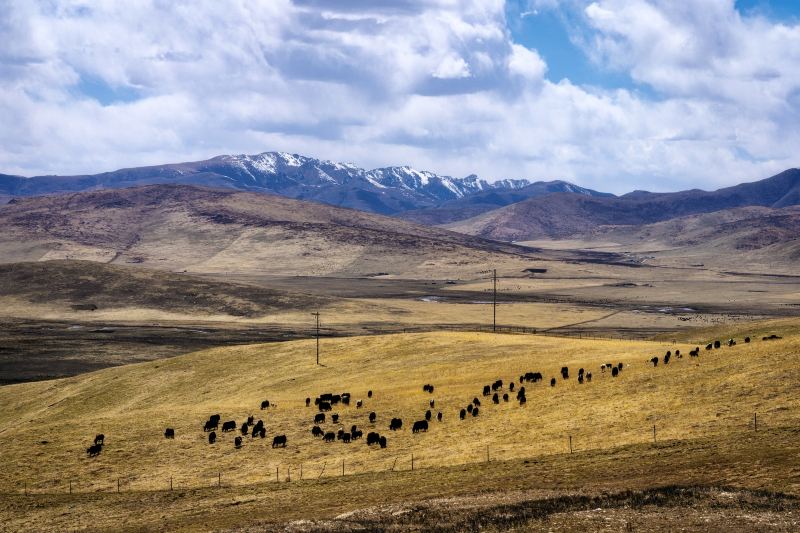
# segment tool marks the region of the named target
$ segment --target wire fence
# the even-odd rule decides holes
[[[13,494],[30,496],[49,495],[71,495],[107,493],[154,492],[192,490],[215,488],[224,489],[272,483],[325,482],[335,478],[381,473],[404,472],[516,460],[535,460],[557,455],[595,452],[620,447],[645,444],[670,446],[674,442],[686,440],[685,428],[659,424],[650,424],[636,432],[626,432],[628,437],[617,442],[610,448],[607,438],[585,435],[578,430],[564,434],[561,440],[538,445],[535,451],[529,447],[486,445],[471,446],[468,454],[460,454],[461,461],[452,461],[419,450],[402,453],[376,453],[367,458],[362,457],[340,456],[320,461],[292,462],[267,462],[234,471],[175,472],[171,474],[161,471],[147,475],[126,475],[94,476],[90,478],[70,477],[59,477],[48,480],[25,481],[13,484],[0,483],[0,494]],[[753,412],[750,416],[739,418],[734,430],[772,435],[788,430],[792,437],[798,433],[796,420],[792,419],[790,425],[775,423],[765,424],[763,418]],[[708,432],[697,437],[713,438],[716,433]]]

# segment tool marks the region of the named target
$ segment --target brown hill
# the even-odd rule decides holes
[[[188,275],[86,261],[47,261],[0,264],[0,300],[7,302],[11,300],[82,312],[89,319],[93,312],[120,309],[151,309],[201,318],[205,315],[227,315],[233,317],[261,317],[271,312],[317,308],[335,300],[328,298],[206,279]]]
[[[361,275],[381,273],[402,274],[427,264],[481,261],[497,254],[505,256],[527,252],[523,248],[418,225],[383,216],[269,195],[188,186],[157,185],[143,187],[19,199],[0,207],[0,262],[36,261],[54,259],[81,259],[109,263],[137,264],[164,270],[203,272],[251,272],[288,275]]]
[[[445,226],[450,229],[497,240],[520,241],[544,238],[564,238],[578,236],[603,225],[626,226],[636,226],[659,222],[683,216],[748,206],[758,206],[780,208],[796,204],[800,199],[800,170],[792,169],[767,179],[709,192],[697,190],[668,193],[653,193],[638,191],[616,198],[600,197],[563,193],[533,198],[491,211],[475,217]]]

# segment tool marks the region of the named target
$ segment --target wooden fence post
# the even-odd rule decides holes
[[[218,487],[221,487],[221,472],[218,472]]]
[[[414,457],[412,452],[411,457],[411,469],[413,472],[414,468]]]
[[[569,439],[569,446],[570,454],[574,453],[573,452],[572,441],[572,437],[570,434]]]
[[[653,440],[655,444],[656,442],[656,426],[654,423],[653,428]]]

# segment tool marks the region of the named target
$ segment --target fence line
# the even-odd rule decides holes
[[[364,468],[359,469],[358,464],[364,465],[367,461],[346,462],[346,457],[333,461],[335,465],[341,464],[341,471],[326,469],[331,460],[324,460],[321,465],[314,461],[288,464],[279,462],[275,466],[275,477],[270,473],[256,482],[232,483],[222,484],[222,473],[199,475],[164,475],[160,488],[152,488],[153,484],[157,484],[158,476],[147,476],[142,483],[149,488],[130,488],[141,476],[117,476],[105,481],[82,482],[78,479],[68,477],[39,482],[37,486],[26,479],[17,490],[2,490],[0,494],[21,494],[29,496],[64,494],[83,494],[137,492],[164,492],[178,490],[245,487],[268,482],[286,483],[297,482],[311,483],[324,479],[376,473],[407,472],[439,468],[457,467],[472,464],[487,464],[499,461],[526,460],[544,457],[611,449],[607,446],[597,446],[597,437],[589,441],[580,441],[580,433],[566,433],[560,446],[556,440],[549,443],[549,451],[540,452],[532,455],[524,449],[488,445],[476,447],[473,459],[460,462],[448,463],[435,458],[426,466],[426,459],[411,451],[406,454],[394,454],[384,457]],[[657,446],[676,439],[657,439],[657,429],[663,432],[665,428],[652,424],[643,428],[640,439],[617,443],[616,447],[646,444]],[[748,431],[764,433],[763,421],[760,428],[757,412],[751,418],[749,414],[741,426]],[[796,425],[781,425],[772,427],[774,431],[796,431]],[[281,481],[280,470],[282,466],[286,468],[287,476]],[[697,437],[713,437],[716,432],[706,432]],[[301,475],[292,479],[292,468]],[[673,433],[682,431],[673,427]],[[319,475],[313,474],[319,467]]]

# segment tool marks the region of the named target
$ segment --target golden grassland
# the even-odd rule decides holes
[[[229,485],[274,480],[277,466],[281,477],[299,478],[302,463],[305,477],[331,476],[340,475],[343,460],[347,474],[410,468],[411,453],[418,469],[484,461],[487,453],[494,459],[530,458],[565,452],[571,435],[574,450],[601,450],[652,442],[654,424],[659,440],[710,438],[748,429],[757,411],[764,427],[797,427],[800,393],[794,380],[800,335],[701,352],[699,359],[681,358],[655,368],[645,361],[670,349],[687,353],[691,345],[662,342],[576,340],[542,336],[471,333],[425,333],[323,340],[321,366],[315,366],[313,340],[213,349],[165,360],[109,369],[63,380],[0,387],[0,458],[4,466],[3,491],[51,492],[63,491],[71,479],[75,491],[111,490],[119,477],[125,490],[165,489],[170,482],[186,488],[212,485],[221,471]],[[326,444],[310,435],[315,407],[305,407],[304,399],[328,391],[353,393],[353,405],[336,407],[341,425],[386,434],[390,445],[384,450],[369,447],[363,442]],[[550,387],[548,383],[526,384],[528,405],[520,408],[514,399],[495,405],[481,394],[482,386],[498,379],[515,382],[524,371],[542,371],[547,382],[564,364],[571,368],[571,379]],[[208,445],[201,424],[213,412],[241,423],[250,413],[265,420],[267,440],[246,438],[241,450],[233,449],[233,433],[221,434],[217,445]],[[430,399],[435,399],[434,415],[441,410],[444,422],[432,421],[429,433],[413,435],[410,423],[423,417]],[[84,451],[96,433],[104,433],[108,442],[99,458],[88,459]],[[461,421],[457,412],[476,396],[482,401],[480,416]],[[604,362],[625,363],[622,375],[615,379],[598,368]],[[574,377],[580,366],[594,373],[592,382],[579,385]],[[271,449],[271,437],[285,433],[290,443],[286,449]],[[404,419],[403,431],[387,431],[391,417]],[[175,427],[176,440],[163,439],[164,427]],[[278,406],[261,412],[258,405],[266,398]],[[421,391],[424,383],[435,384],[433,396]],[[366,419],[372,410],[379,416],[374,426]],[[364,399],[364,409],[355,408],[356,399]],[[325,429],[339,428],[329,422]]]

